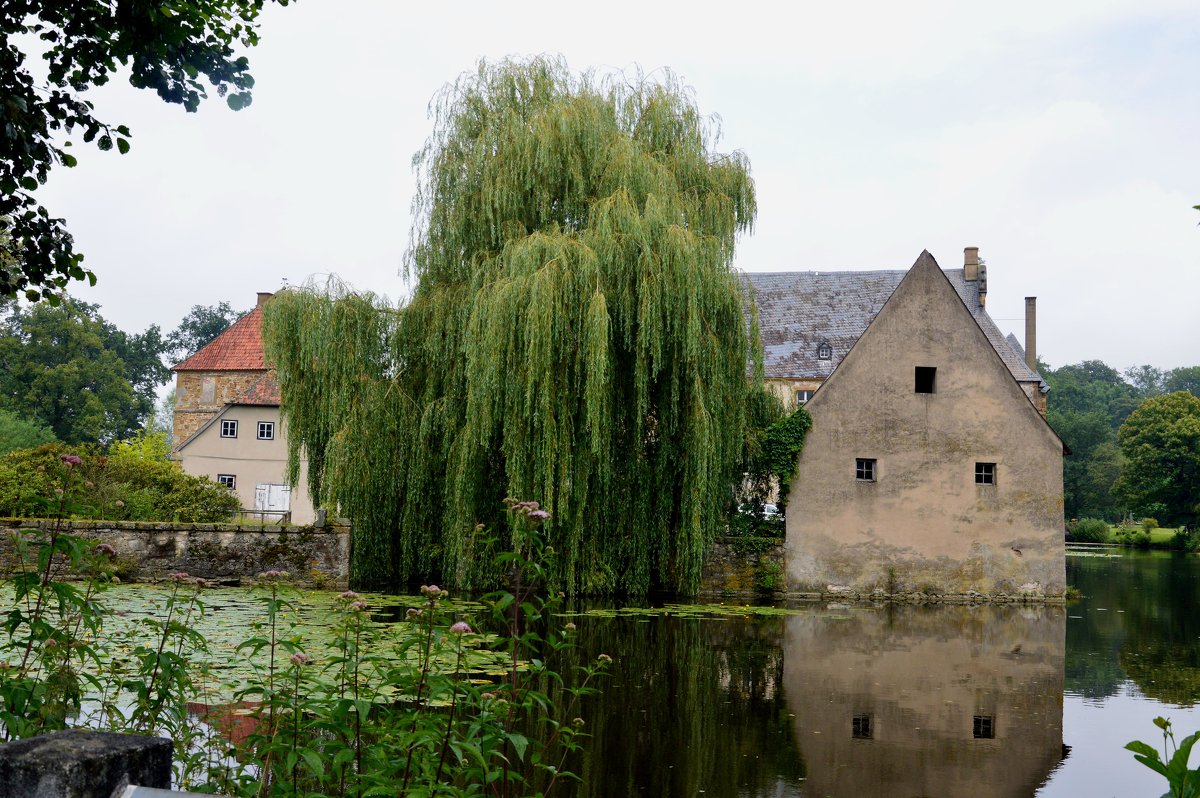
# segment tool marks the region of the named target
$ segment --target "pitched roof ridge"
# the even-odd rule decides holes
[[[262,307],[258,305],[232,324],[228,328],[202,348],[173,367],[173,371],[254,371],[266,368],[261,336],[262,316]]]

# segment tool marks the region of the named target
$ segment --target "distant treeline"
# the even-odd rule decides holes
[[[1200,392],[1200,366],[1182,367],[1167,371],[1144,365],[1126,369],[1123,373],[1096,359],[1054,369],[1040,362],[1040,371],[1051,388],[1048,405],[1048,421],[1072,451],[1064,460],[1065,517],[1070,518],[1094,517],[1115,520],[1128,516],[1154,517],[1166,525],[1195,524],[1200,507]]]

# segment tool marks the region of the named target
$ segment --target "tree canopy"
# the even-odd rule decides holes
[[[175,330],[170,333],[166,340],[166,347],[177,361],[181,360],[195,353],[213,340],[244,315],[246,311],[235,311],[227,300],[212,306],[194,305]]]
[[[170,375],[162,361],[164,342],[159,328],[153,325],[143,333],[127,334],[102,318],[96,305],[68,300],[55,307],[44,304],[21,306],[14,301],[0,303],[0,406],[39,426],[48,427],[57,439],[67,443],[106,442],[123,438],[137,430],[155,402],[155,391]]]
[[[675,77],[573,76],[560,59],[482,64],[443,91],[433,104],[434,132],[415,160],[420,176],[413,241],[406,265],[417,284],[408,306],[393,312],[368,295],[290,291],[276,296],[265,308],[265,348],[278,369],[293,455],[307,452],[312,495],[347,512],[356,522],[352,578],[361,585],[439,573],[465,588],[493,583],[488,545],[476,532],[477,524],[503,531],[504,496],[541,501],[557,558],[552,580],[564,589],[592,593],[695,589],[705,548],[719,530],[741,472],[748,398],[764,390],[747,377],[755,331],[746,321],[743,290],[731,266],[736,236],[752,226],[756,198],[745,155],[716,152],[717,127]]]
[[[1118,437],[1126,462],[1121,484],[1129,497],[1131,504],[1145,514],[1161,515],[1167,523],[1194,526],[1200,518],[1200,399],[1189,393],[1182,391],[1148,399],[1131,414],[1120,429]]]
[[[235,110],[250,105],[252,80],[247,59],[236,52],[258,42],[257,18],[268,0],[199,0],[166,4],[136,0],[7,0],[0,5],[0,236],[11,237],[11,258],[0,257],[0,297],[22,294],[33,302],[45,297],[54,303],[71,280],[95,280],[94,274],[84,268],[64,219],[55,217],[33,197],[55,165],[74,166],[78,160],[71,150],[74,135],[102,150],[129,151],[129,128],[100,120],[85,95],[87,89],[107,83],[120,69],[128,68],[131,86],[152,89],[164,100],[194,112],[207,94],[206,82]],[[31,53],[40,54],[46,72],[44,81],[26,61]],[[289,0],[273,0],[283,6]]]

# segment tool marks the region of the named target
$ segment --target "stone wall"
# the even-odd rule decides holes
[[[706,557],[701,578],[701,593],[705,595],[728,596],[778,596],[786,592],[786,577],[784,540],[776,538],[746,537],[742,538],[719,538]]]
[[[223,409],[225,405],[238,399],[265,374],[265,370],[248,371],[221,371],[209,372],[181,371],[176,373],[176,403],[174,411],[173,445],[177,446]]]
[[[311,586],[344,589],[348,584],[350,529],[346,526],[313,527],[307,526],[264,526],[245,524],[195,524],[73,521],[67,523],[67,532],[112,545],[117,551],[117,574],[124,579],[158,580],[177,570],[225,584],[237,584],[266,570],[286,570],[298,581]],[[11,535],[3,534],[0,540],[0,570],[7,573],[19,569]],[[0,519],[0,533],[48,527],[54,522],[23,519]]]

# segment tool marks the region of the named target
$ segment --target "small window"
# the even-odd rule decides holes
[[[995,735],[995,721],[994,716],[986,715],[975,715],[973,718],[973,737],[976,739],[994,739]]]
[[[857,739],[873,739],[873,716],[868,713],[855,714],[852,718],[852,738]]]
[[[230,490],[236,490],[236,476],[229,474],[217,474],[217,482]]]
[[[996,463],[977,462],[975,465],[975,483],[979,485],[992,485],[996,484]]]
[[[856,480],[874,482],[876,479],[876,460],[860,458],[856,460]]]
[[[259,421],[257,427],[258,431],[257,438],[260,440],[274,440],[274,422],[264,421]]]
[[[936,367],[921,367],[919,366],[915,368],[915,393],[935,394]]]
[[[802,405],[807,403],[811,398],[814,392],[810,390],[797,390],[795,393],[795,400],[797,405]]]
[[[832,347],[829,343],[823,342],[818,347],[817,354],[818,360],[831,360],[833,352]]]
[[[236,438],[238,431],[238,420],[221,420],[221,430],[220,435],[224,438]]]

